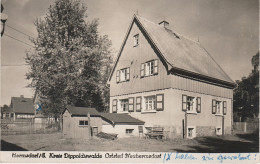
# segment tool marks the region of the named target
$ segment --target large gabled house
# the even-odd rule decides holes
[[[201,44],[184,37],[169,29],[169,22],[163,21],[157,24],[135,14],[132,19],[108,81],[110,88],[110,113],[125,113],[145,122],[144,127],[150,127],[159,126],[163,127],[169,138],[180,137],[192,138],[197,136],[212,135],[230,134],[232,129],[232,119],[233,90],[235,84],[216,62]]]

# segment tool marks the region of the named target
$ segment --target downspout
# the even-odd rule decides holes
[[[184,127],[184,135],[186,139],[187,137],[187,109],[185,112],[185,117],[184,122],[185,120]]]

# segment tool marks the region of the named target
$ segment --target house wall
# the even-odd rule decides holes
[[[202,104],[201,107],[201,113],[195,114],[189,114],[187,118],[188,119],[187,124],[189,126],[195,125],[196,127],[197,136],[204,135],[215,135],[215,127],[222,125],[222,117],[212,114],[212,99],[216,99],[220,101],[227,101],[227,115],[224,116],[225,133],[231,133],[232,115],[231,117],[232,109],[233,90],[196,80],[171,74],[167,71],[167,67],[154,48],[147,39],[147,37],[134,22],[133,24],[121,54],[111,78],[110,85],[110,111],[112,114],[112,102],[115,98],[116,100],[132,97],[147,96],[158,94],[164,94],[164,111],[159,111],[152,113],[132,112],[130,115],[145,122],[145,127],[154,126],[163,126],[169,138],[181,137],[183,132],[183,120],[185,117],[185,112],[182,111],[182,94],[198,97],[201,97]],[[158,75],[140,78],[141,63],[143,63],[154,59],[158,59]],[[118,83],[116,83],[116,71],[130,66],[130,81]],[[133,36],[139,33],[139,44],[137,47],[133,47],[134,40]],[[144,106],[144,98],[142,103]],[[118,102],[118,108],[120,105],[118,100]]]
[[[103,123],[102,126],[102,132],[107,133],[111,133],[118,134],[118,136],[116,137],[121,138],[135,136],[139,136],[139,131],[138,126],[144,126],[142,125],[116,125],[114,126],[108,123]],[[133,129],[133,133],[131,134],[126,134],[126,129]],[[143,128],[144,130],[144,127]]]
[[[75,116],[71,117],[70,113],[66,110],[63,115],[63,131],[64,135],[65,135],[70,138],[81,138],[86,139],[84,138],[89,138],[89,131],[88,126],[95,127],[99,128],[98,129],[98,132],[101,132],[102,130],[102,122],[100,117],[95,117],[91,116],[90,119],[90,125],[86,126],[79,125],[79,121],[81,120],[88,121],[88,117],[83,117]]]
[[[161,60],[158,60],[158,75],[151,76],[142,78],[140,78],[140,72],[141,64],[154,59],[159,59],[157,54],[148,42],[145,37],[136,24],[133,24],[133,26],[120,56],[119,61],[116,66],[113,74],[111,78],[110,87],[110,96],[114,96],[129,93],[133,93],[145,91],[149,90],[153,90],[167,88],[171,87],[170,80],[167,80],[168,75],[166,69]],[[116,83],[116,71],[126,67],[130,67],[130,81],[118,83]],[[133,35],[139,34],[139,44],[137,47],[133,47],[134,43]]]
[[[196,126],[196,132],[197,132],[196,136],[211,135],[215,135],[215,127],[222,127],[222,117],[212,114],[212,99],[215,99],[219,101],[227,101],[227,113],[224,117],[224,121],[225,131],[226,135],[231,133],[231,127],[232,99],[204,94],[193,92],[176,89],[166,89],[162,90],[147,92],[112,97],[110,101],[111,105],[113,99],[122,99],[130,97],[136,97],[140,96],[144,97],[159,94],[164,94],[164,111],[155,111],[151,113],[141,112],[129,112],[130,115],[145,122],[145,127],[161,126],[165,128],[165,134],[169,138],[182,137],[183,133],[183,122],[185,118],[185,113],[182,109],[182,96],[183,94],[194,97],[201,97],[201,113],[193,114],[188,114],[187,119],[187,126]],[[142,109],[144,109],[145,102],[143,97],[142,99]]]

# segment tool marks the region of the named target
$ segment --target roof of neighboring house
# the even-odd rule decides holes
[[[90,116],[100,116],[100,114],[95,108],[79,107],[68,107],[64,110],[63,114],[67,109],[69,113],[73,116],[87,116],[89,112]]]
[[[21,113],[28,114],[34,114],[35,112],[33,101],[33,99],[32,98],[16,97],[12,97],[11,100],[12,108],[14,113],[19,113],[23,114]]]
[[[222,69],[211,56],[207,50],[198,42],[193,41],[182,36],[158,24],[152,22],[144,18],[137,15],[134,15],[133,19],[130,25],[130,27],[135,20],[140,26],[144,31],[153,44],[167,64],[169,68],[167,69],[173,69],[180,70],[197,75],[204,77],[212,78],[218,80],[234,85],[235,84],[232,80]],[[116,62],[117,63],[119,59],[121,53],[123,49],[123,46],[126,41],[131,28],[129,28],[123,44],[119,52]],[[110,81],[112,74],[115,69],[116,63],[111,74],[109,80]]]
[[[126,114],[109,113],[101,113],[101,115],[102,119],[103,119],[108,122],[114,125],[117,124],[129,124],[140,125],[144,125],[145,122],[142,121],[132,117],[130,115]]]

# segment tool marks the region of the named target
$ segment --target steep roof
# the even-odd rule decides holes
[[[89,112],[90,116],[100,116],[99,112],[94,108],[80,107],[67,107],[64,111],[67,109],[69,113],[73,116],[87,116]]]
[[[16,97],[12,97],[11,100],[13,112],[18,113],[30,114],[34,114],[35,112],[34,107],[33,100],[32,98]]]
[[[133,19],[130,26],[132,25],[135,20],[140,26],[154,45],[162,57],[168,65],[169,69],[179,69],[191,73],[212,79],[212,78],[218,80],[228,83],[232,85],[235,83],[231,79],[222,69],[211,56],[203,46],[199,43],[186,38],[176,33],[171,30],[150,21],[144,18],[137,15],[134,15]],[[118,58],[117,58],[116,62],[118,62],[121,53],[123,48],[123,46],[127,39],[128,33],[130,32],[131,28],[129,28],[123,44],[119,52]],[[109,82],[115,68],[115,66],[110,75]]]
[[[117,124],[129,124],[140,125],[144,125],[144,122],[135,118],[134,118],[127,114],[123,114],[111,113],[101,113],[101,117],[106,121],[107,121],[112,124],[114,125]]]

